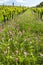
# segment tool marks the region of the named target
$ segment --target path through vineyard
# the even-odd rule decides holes
[[[8,26],[9,28],[9,26],[13,27],[13,25],[15,25],[14,28],[17,24],[17,22],[23,23],[24,25],[25,21],[27,23],[35,21],[39,22],[40,20],[38,18],[37,14],[33,13],[34,12],[30,9],[27,10],[27,11],[17,16],[16,17],[16,18],[9,21],[8,21],[2,25],[0,25],[0,31],[4,29],[4,28]]]
[[[0,29],[0,61],[1,61],[0,65],[27,65],[25,64],[30,65],[31,65],[31,62],[32,64],[33,65],[42,65],[43,63],[43,57],[42,59],[43,55],[43,23],[40,19],[40,22],[38,18],[36,13],[35,15],[31,9],[28,9],[27,11],[22,14],[21,14],[16,17],[14,17],[16,18],[10,21],[8,21],[5,23],[0,25],[1,26]],[[32,62],[31,61],[32,59]]]

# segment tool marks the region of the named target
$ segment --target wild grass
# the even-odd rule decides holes
[[[16,18],[15,16],[15,19],[8,22],[3,25],[2,24],[2,28],[0,32],[0,65],[43,65],[43,22],[38,20],[37,15],[34,15],[32,10],[30,9],[27,10],[27,11],[22,14],[17,16]]]

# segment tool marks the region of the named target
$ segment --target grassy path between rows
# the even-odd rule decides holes
[[[35,13],[34,15],[31,9],[28,9],[27,11],[22,14],[17,16],[14,20],[9,21],[0,27],[2,28],[0,32],[0,64],[3,65],[43,65],[43,57],[42,59],[43,55],[43,22],[38,20],[37,16]]]

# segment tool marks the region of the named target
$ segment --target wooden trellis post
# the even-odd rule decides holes
[[[4,22],[6,22],[6,17],[3,13]]]
[[[43,12],[41,12],[40,14],[40,18],[42,21]]]
[[[12,11],[12,19],[14,19],[14,15],[15,11]]]
[[[14,14],[12,12],[12,20],[14,18]]]

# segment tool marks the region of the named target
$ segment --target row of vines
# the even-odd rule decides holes
[[[43,7],[41,8],[32,8],[33,11],[38,14],[38,19],[39,17],[42,21],[43,17]]]
[[[14,6],[16,7],[12,6],[0,6],[0,23],[2,21],[6,22],[4,21],[11,19],[12,17],[12,19],[17,15],[26,11],[28,9],[25,7],[20,7]]]

